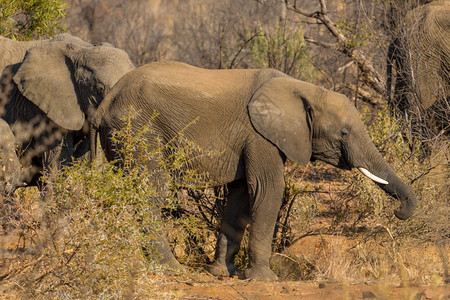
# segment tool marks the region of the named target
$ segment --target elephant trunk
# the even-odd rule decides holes
[[[417,199],[412,189],[401,180],[395,173],[378,151],[371,141],[365,151],[359,151],[365,153],[364,159],[357,154],[358,158],[354,157],[353,166],[358,168],[362,173],[371,179],[382,189],[389,195],[400,200],[401,201],[401,205],[399,209],[395,211],[396,217],[402,220],[410,218],[413,214],[417,205]]]
[[[416,208],[417,204],[417,199],[412,189],[408,186],[402,181],[392,172],[392,173],[387,176],[387,181],[389,182],[387,185],[379,184],[382,189],[387,193],[392,196],[399,199],[401,201],[401,205],[399,209],[394,212],[397,218],[404,220],[410,218],[413,214]]]
[[[394,212],[397,218],[404,220],[410,218],[413,214],[417,205],[417,200],[415,195],[411,188],[402,181],[392,172],[383,177],[387,179],[383,179],[373,174],[366,169],[361,167],[357,168],[366,176],[371,179],[376,183],[387,193],[391,196],[396,198],[401,201],[401,205],[399,209]]]

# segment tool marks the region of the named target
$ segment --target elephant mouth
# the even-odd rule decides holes
[[[351,164],[342,156],[340,156],[338,161],[336,165],[336,167],[337,167],[344,170],[351,170],[352,168]]]
[[[362,167],[358,167],[358,170],[367,177],[375,182],[380,184],[387,185],[389,184],[389,182],[373,174],[369,171],[366,169]]]

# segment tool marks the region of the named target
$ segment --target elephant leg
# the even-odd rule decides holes
[[[146,256],[157,261],[158,263],[166,266],[173,270],[177,270],[182,269],[181,265],[174,256],[172,252],[169,244],[166,237],[163,233],[156,233],[154,237],[149,240],[148,247],[144,247],[144,252]]]
[[[61,144],[61,151],[59,156],[57,160],[57,167],[60,168],[64,166],[70,165],[72,163],[72,159],[74,155],[74,146],[73,133],[71,132],[66,134],[65,134]]]
[[[277,280],[278,278],[276,274],[269,268],[269,261],[271,254],[271,248],[276,221],[281,206],[283,189],[278,189],[273,191],[262,200],[257,197],[251,213],[251,222],[249,230],[249,265],[245,273],[245,277],[258,280],[269,281]]]
[[[83,159],[88,160],[89,158],[90,142],[89,137],[85,137],[85,138],[81,140],[76,142],[74,140],[74,148],[73,155],[75,159]],[[101,152],[97,152],[95,157],[101,157]]]
[[[164,226],[161,209],[159,208],[154,210],[152,217],[156,226],[154,225],[144,228],[144,234],[148,234],[149,238],[147,244],[143,246],[144,252],[147,256],[149,258],[156,261],[160,264],[164,265],[175,271],[183,269],[181,265],[175,257],[169,244],[165,231],[168,230]],[[170,192],[166,192],[159,189],[160,197],[148,199],[150,203],[155,203],[157,207],[161,207],[160,205],[164,199],[170,196]],[[155,175],[153,179],[155,185],[158,186],[158,183],[164,182],[163,175],[153,174]],[[162,183],[160,187],[164,186]],[[157,178],[159,178],[159,182]]]
[[[269,262],[271,255],[271,248],[276,221],[282,202],[284,187],[283,164],[283,160],[280,156],[278,150],[266,154],[266,156],[254,156],[250,148],[248,155],[253,158],[250,159],[246,167],[247,177],[251,208],[250,216],[251,220],[249,231],[249,263],[245,273],[245,278],[267,281],[272,281],[278,279],[277,275],[270,269]]]
[[[227,202],[220,231],[217,243],[214,263],[210,266],[209,271],[212,274],[216,276],[232,276],[236,271],[234,264],[234,259],[240,248],[241,241],[246,227],[249,223],[249,211],[250,207],[247,184],[244,180],[238,180],[227,185],[228,192],[227,195]]]
[[[57,170],[64,166],[71,164],[72,160],[73,152],[73,137],[71,133],[66,133],[63,137],[59,143],[55,145],[52,149],[45,151],[43,155],[44,157],[43,162],[44,170],[48,171],[50,169]]]

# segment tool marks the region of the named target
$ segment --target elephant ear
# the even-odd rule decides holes
[[[309,162],[312,154],[311,113],[311,108],[306,98],[301,96],[300,92],[297,88],[300,81],[290,78],[274,78],[263,84],[256,92],[248,105],[248,109],[251,122],[255,129],[263,136],[274,144],[288,157],[299,164],[305,165]]]
[[[22,95],[39,107],[50,119],[63,128],[70,130],[80,130],[84,124],[85,116],[79,104],[78,99],[79,94],[76,83],[73,77],[74,70],[70,57],[82,48],[82,46],[64,42],[53,42],[29,49],[25,57],[13,79]]]

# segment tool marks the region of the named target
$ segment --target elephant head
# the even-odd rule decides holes
[[[59,168],[63,165],[71,164],[72,158],[78,159],[84,157],[89,150],[89,142],[87,126],[88,114],[93,112],[103,99],[105,95],[122,76],[134,68],[126,52],[106,43],[93,45],[73,36],[66,34],[62,34],[51,40],[33,47],[28,50],[22,62],[7,67],[3,72],[1,83],[1,87],[7,91],[7,102],[2,118],[11,126],[17,144],[24,147],[20,160],[21,164],[27,167],[27,174],[23,173],[23,181],[30,185],[37,184],[42,169],[51,168]]]
[[[276,78],[268,81],[256,92],[249,105],[249,113],[252,123],[256,130],[273,143],[288,157],[300,164],[304,164],[311,160],[320,160],[342,169],[358,168],[362,173],[377,183],[385,192],[401,200],[401,208],[394,213],[400,219],[407,219],[412,215],[416,206],[416,198],[412,190],[400,180],[378,151],[368,135],[355,107],[344,95],[326,90],[311,84],[290,78]]]
[[[98,106],[106,93],[110,90],[117,80],[134,67],[125,51],[106,45],[95,46],[84,42],[62,41],[57,40],[37,47],[31,48],[27,53],[23,61],[18,67],[17,71],[13,78],[20,93],[27,99],[36,105],[45,115],[59,126],[67,130],[76,131],[82,128],[89,108]]]

